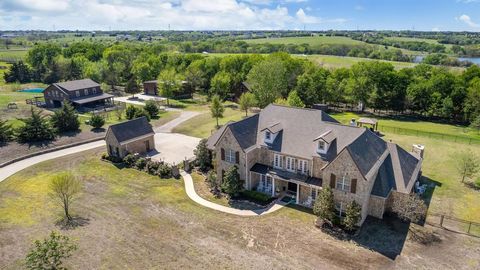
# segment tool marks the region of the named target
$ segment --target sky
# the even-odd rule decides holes
[[[0,0],[0,30],[169,30],[296,30],[300,29],[313,30],[409,30],[432,31],[480,31],[480,0],[278,0],[146,0]]]

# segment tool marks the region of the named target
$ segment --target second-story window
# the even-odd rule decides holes
[[[225,154],[225,160],[230,163],[236,163],[236,157],[235,157],[236,155],[234,150],[230,149],[226,149]]]
[[[79,97],[80,95],[80,91],[75,91],[76,95],[76,97]]]
[[[308,170],[307,167],[307,161],[305,160],[298,160],[298,171],[303,174],[306,174]]]
[[[96,94],[97,90],[96,88],[92,88],[92,93],[95,94]]]
[[[282,156],[277,154],[275,154],[274,157],[274,167],[277,168],[282,168]]]
[[[265,140],[269,141],[270,139],[271,141],[271,133],[268,131],[266,131],[265,134]]]
[[[351,183],[350,179],[347,178],[345,174],[342,178],[337,181],[336,185],[336,189],[343,191],[350,191],[350,187]]]
[[[88,89],[84,89],[84,95],[88,95],[89,93]]]
[[[289,171],[294,171],[295,169],[295,158],[289,157],[287,157],[286,160],[286,169]]]

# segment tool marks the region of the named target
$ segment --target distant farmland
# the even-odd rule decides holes
[[[367,44],[361,41],[354,40],[348,37],[334,36],[314,36],[312,37],[298,37],[276,38],[269,38],[253,39],[243,40],[246,42],[252,44],[261,44],[265,43],[276,44],[293,44],[295,45],[308,44],[313,47],[327,44],[328,45],[356,45]]]

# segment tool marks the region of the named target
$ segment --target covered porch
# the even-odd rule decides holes
[[[71,99],[71,101],[75,108],[81,111],[104,110],[110,107],[114,107],[115,103],[114,102],[114,96],[110,94],[103,93],[99,95],[81,97],[77,98]]]
[[[290,202],[312,208],[319,191],[322,189],[322,179],[311,177],[306,175],[275,169],[265,165],[259,164],[255,164],[250,171],[248,189],[254,190],[278,198],[282,197],[291,198]]]

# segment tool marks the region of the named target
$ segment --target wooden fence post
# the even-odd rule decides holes
[[[443,227],[444,215],[441,215],[440,222],[440,226]]]
[[[470,222],[469,225],[467,233],[470,234],[470,230],[471,228],[472,222]]]

